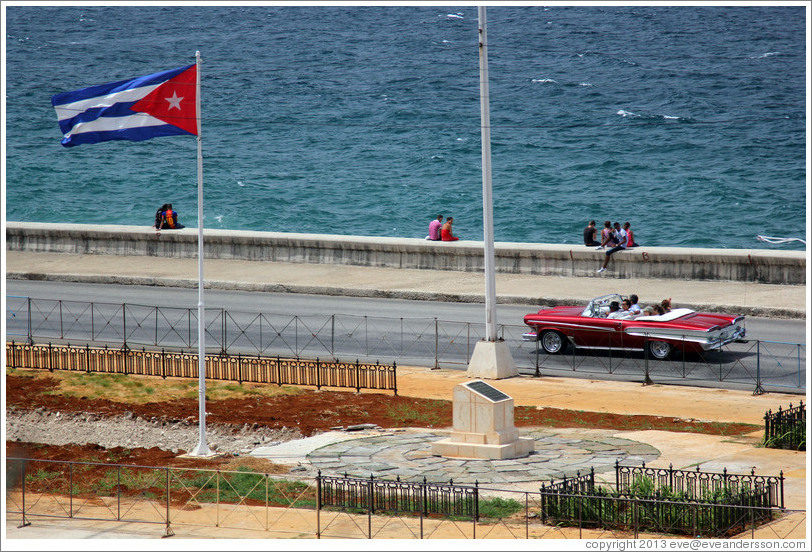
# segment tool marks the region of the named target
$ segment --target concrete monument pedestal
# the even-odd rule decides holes
[[[467,375],[472,378],[495,379],[501,379],[518,376],[519,373],[509,348],[505,341],[491,341],[481,340],[476,343],[467,371]]]
[[[514,423],[514,403],[512,398],[480,379],[457,385],[453,391],[453,429],[450,438],[437,441],[432,444],[432,454],[441,456],[460,458],[499,460],[526,456],[534,450],[534,439],[520,437]]]

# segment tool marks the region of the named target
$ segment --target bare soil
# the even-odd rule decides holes
[[[264,429],[285,430],[290,435],[309,436],[336,428],[362,424],[372,424],[385,428],[411,427],[450,428],[452,424],[452,402],[448,401],[395,396],[391,393],[365,393],[304,389],[296,393],[273,396],[257,395],[206,401],[207,423],[239,431]],[[36,376],[12,374],[6,376],[6,408],[12,412],[91,413],[96,420],[124,416],[164,425],[197,424],[198,403],[196,399],[182,398],[157,402],[135,403],[89,398],[59,393],[59,380],[45,373]],[[7,457],[122,463],[150,466],[202,467],[222,469],[256,461],[245,457],[236,460],[236,454],[225,454],[212,458],[183,458],[184,452],[134,446],[105,448],[95,444],[50,445],[41,443],[6,441]],[[633,430],[652,429],[734,436],[749,433],[760,428],[747,424],[712,423],[654,416],[635,416],[546,408],[516,407],[514,416],[516,427],[584,427],[600,429]],[[270,465],[261,467],[262,472],[274,469]]]

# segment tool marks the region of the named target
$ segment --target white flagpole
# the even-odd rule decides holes
[[[486,314],[486,340],[492,342],[497,341],[495,268],[494,235],[491,172],[491,149],[489,103],[489,84],[487,48],[486,11],[485,6],[478,6],[479,27],[481,124],[483,196],[484,252],[484,263],[486,286],[485,300]]]
[[[196,447],[189,455],[196,456],[207,456],[212,454],[207,444],[206,433],[205,391],[206,387],[205,338],[205,322],[203,261],[204,257],[203,234],[203,177],[201,127],[201,87],[200,52],[196,50],[196,103],[197,137],[198,207],[198,338],[199,345],[198,350],[199,360],[198,364],[199,376],[199,441]]]

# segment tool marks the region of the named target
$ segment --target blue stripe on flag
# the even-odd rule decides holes
[[[69,119],[64,119],[59,121],[60,128],[63,134],[67,134],[72,128],[78,124],[93,121],[100,117],[120,117],[131,116],[135,113],[130,109],[137,101],[125,102],[116,103],[111,106],[98,108],[91,108],[81,112]]]
[[[70,137],[65,138],[60,142],[66,147],[72,147],[84,144],[90,144],[114,140],[142,141],[157,137],[181,135],[193,135],[175,126],[167,124],[167,125],[125,129],[110,131],[88,132],[71,135]]]
[[[74,91],[55,94],[52,98],[52,106],[64,105],[78,101],[106,95],[131,89],[159,84],[172,78],[192,67],[193,65],[192,65],[164,71],[145,76],[90,87]]]

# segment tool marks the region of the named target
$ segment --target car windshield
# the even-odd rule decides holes
[[[617,294],[610,294],[596,298],[590,301],[582,313],[582,316],[586,317],[601,318],[605,318],[609,312],[609,306],[612,301],[617,301],[619,305],[623,299],[621,295]]]

